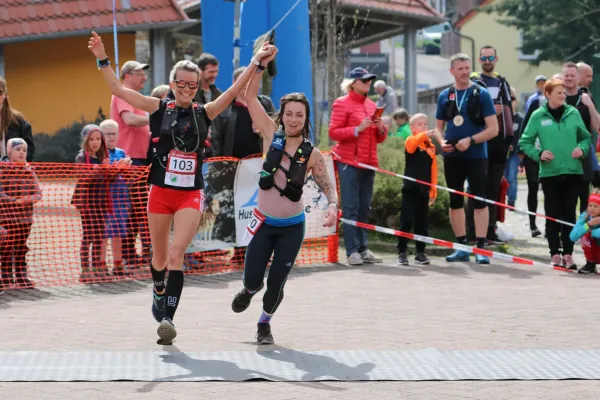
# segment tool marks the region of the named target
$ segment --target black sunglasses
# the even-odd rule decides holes
[[[199,84],[198,82],[189,82],[181,80],[175,80],[174,82],[178,88],[184,88],[187,86],[191,89],[193,90],[198,88]]]
[[[361,79],[361,82],[366,84],[371,82],[373,79]]]

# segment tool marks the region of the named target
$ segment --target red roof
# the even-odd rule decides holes
[[[458,29],[461,29],[464,25],[467,22],[477,15],[479,13],[479,9],[488,5],[492,3],[494,1],[492,0],[485,0],[476,8],[474,8],[470,10],[459,19],[455,22],[454,26]]]
[[[2,42],[44,39],[50,37],[64,36],[89,33],[93,29],[100,31],[105,31],[113,26],[112,7],[112,0],[4,0],[5,4],[0,9],[0,38]],[[189,20],[174,0],[116,0],[117,14],[117,23],[119,31],[165,26],[184,21]]]
[[[341,0],[341,3],[349,5],[356,6],[363,8],[369,8],[395,13],[442,19],[444,17],[439,13],[429,4],[427,0]]]

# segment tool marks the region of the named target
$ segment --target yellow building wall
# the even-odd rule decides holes
[[[42,133],[54,134],[57,130],[83,118],[87,121],[94,120],[100,107],[107,118],[110,112],[110,102],[111,94],[97,68],[94,56],[87,48],[89,36],[80,36],[49,40],[43,40],[5,45],[5,71],[9,95],[13,107],[22,112],[31,124],[34,133]],[[135,34],[119,34],[119,68],[126,60],[135,60]],[[102,38],[113,69],[115,60],[112,34],[103,34]]]
[[[461,39],[461,51],[476,59],[476,70],[481,71],[478,61],[479,49],[487,44],[496,48],[499,60],[495,70],[505,77],[515,90],[520,101],[520,93],[531,93],[536,90],[534,80],[537,75],[543,74],[549,78],[560,71],[563,64],[543,62],[538,66],[532,66],[527,61],[519,60],[519,31],[514,27],[504,26],[496,21],[499,17],[497,13],[479,12],[465,23],[460,30],[462,34],[473,38],[475,42],[475,52],[473,56],[471,40]]]

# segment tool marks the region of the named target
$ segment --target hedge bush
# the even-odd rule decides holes
[[[100,108],[98,114],[94,121],[87,121],[82,117],[81,121],[76,121],[65,127],[61,128],[55,133],[51,135],[44,133],[39,133],[34,136],[35,145],[36,149],[34,157],[34,162],[45,162],[72,163],[81,148],[81,132],[84,126],[88,124],[98,124],[106,118]]]

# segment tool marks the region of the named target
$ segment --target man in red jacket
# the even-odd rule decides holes
[[[341,191],[343,216],[350,220],[367,223],[370,211],[373,191],[375,172],[371,170],[356,168],[344,162],[359,162],[378,167],[377,145],[385,140],[387,136],[387,129],[381,119],[373,117],[376,109],[376,104],[367,97],[372,83],[377,77],[361,67],[352,70],[342,84],[342,88],[348,94],[335,100],[333,104],[329,128],[329,134],[331,139],[338,142],[332,150],[340,157],[337,166]],[[367,247],[367,230],[345,224],[343,230],[348,264],[353,265],[382,262]]]

